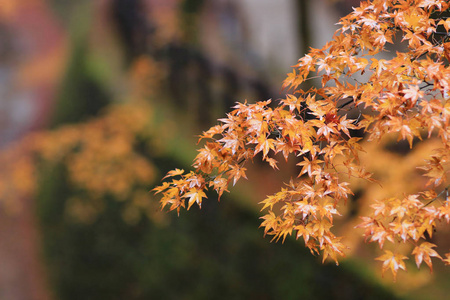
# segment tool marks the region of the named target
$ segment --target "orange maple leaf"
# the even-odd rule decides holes
[[[406,268],[405,263],[402,261],[409,258],[401,254],[396,253],[396,254],[388,250],[385,250],[385,254],[375,259],[383,262],[382,269],[382,275],[388,269],[390,269],[394,277],[394,281],[396,280],[397,272],[400,269],[406,270]]]

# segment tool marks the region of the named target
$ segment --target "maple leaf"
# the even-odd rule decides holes
[[[284,243],[287,236],[292,234],[293,228],[291,225],[292,224],[286,224],[284,227],[283,225],[280,231],[279,229],[277,241],[282,237],[282,243]]]
[[[443,19],[438,22],[438,25],[442,25],[444,26],[447,33],[449,32],[450,28],[450,18],[448,18],[445,20]]]
[[[390,211],[390,207],[387,204],[388,201],[381,201],[377,200],[375,203],[370,206],[375,209],[373,215],[376,217],[380,215],[384,216]]]
[[[423,0],[419,3],[419,7],[430,8],[437,7],[435,8],[442,9],[443,0]]]
[[[427,172],[424,176],[430,177],[428,184],[433,184],[437,186],[442,183],[445,179],[446,177],[446,173],[444,168],[442,165],[441,160],[440,158],[436,156],[432,156],[432,160],[427,160],[427,165],[422,167],[418,167],[416,168],[424,170]]]
[[[233,185],[235,185],[238,180],[242,177],[246,179],[247,179],[247,177],[245,173],[246,169],[246,168],[237,165],[233,165],[229,167],[231,168],[228,172],[229,176],[233,178]]]
[[[202,172],[207,173],[211,173],[211,172],[213,168],[213,163],[215,159],[216,156],[218,155],[217,150],[219,146],[217,143],[207,143],[203,148],[198,151],[200,152],[197,156],[194,161],[194,167],[195,167],[201,170]]]
[[[336,215],[341,216],[341,215],[334,205],[330,203],[326,203],[326,204],[319,206],[318,207],[319,212],[321,216],[322,217],[326,216],[330,221],[332,224],[333,220],[333,215]]]
[[[388,231],[384,228],[380,226],[378,226],[373,229],[374,230],[370,233],[371,235],[371,242],[375,242],[378,241],[381,250],[383,248],[384,244],[384,243],[386,239],[393,243],[395,242],[393,237],[392,233]]]
[[[345,256],[343,251],[347,248],[340,242],[341,238],[332,237],[327,239],[327,241],[322,248],[323,254],[323,258],[322,262],[325,262],[326,258],[329,257],[335,261],[336,265],[339,265],[337,257],[337,255]]]
[[[409,236],[410,237],[417,237],[417,230],[414,223],[405,220],[401,222],[397,219],[396,220],[396,221],[389,224],[391,228],[392,232],[393,232],[397,235],[398,235],[405,243]]]
[[[422,262],[423,260],[429,266],[430,270],[431,273],[432,271],[432,264],[431,257],[436,257],[441,259],[442,261],[442,257],[433,249],[432,248],[436,247],[436,245],[428,242],[424,242],[418,246],[416,246],[412,252],[413,255],[415,255],[415,261],[419,269]]]
[[[277,141],[276,144],[276,152],[282,152],[283,155],[286,161],[288,161],[288,158],[289,154],[298,151],[302,150],[301,149],[300,145],[299,145],[289,138],[287,138],[287,142],[281,141]]]
[[[309,160],[309,159],[305,157],[303,161],[297,164],[298,166],[302,166],[302,170],[299,174],[300,177],[302,174],[308,173],[308,177],[309,175],[311,177],[316,171],[321,169],[321,168],[320,164],[324,162],[323,161],[318,159],[313,160]]]
[[[447,253],[445,254],[446,258],[444,259],[442,259],[445,264],[446,265],[450,265],[450,253]]]
[[[178,169],[177,167],[177,169],[169,171],[165,177],[162,178],[164,179],[170,177],[179,176],[177,175],[181,175],[185,172],[184,171],[183,169]]]
[[[284,81],[282,87],[282,89],[286,89],[284,88],[289,87],[295,89],[302,83],[303,79],[301,75],[297,74],[295,68],[292,73],[287,74],[288,76]]]
[[[204,132],[203,133],[199,138],[199,142],[203,139],[209,139],[213,138],[213,136],[220,134],[222,134],[224,129],[221,125],[217,125],[213,127],[212,127],[208,130]]]
[[[312,216],[312,217],[316,218],[316,212],[318,208],[316,205],[312,205],[305,200],[297,202],[295,204],[297,208],[296,209],[294,212],[294,214],[302,214],[302,219],[304,219],[308,216]]]
[[[305,225],[299,225],[294,227],[294,228],[297,232],[296,237],[297,239],[301,237],[303,237],[305,244],[308,244],[311,236],[314,235],[312,230],[312,226],[309,224]]]
[[[410,99],[412,102],[412,107],[416,103],[418,99],[423,97],[424,96],[424,92],[420,90],[419,86],[417,85],[413,85],[408,88],[403,90],[405,99]]]
[[[272,211],[269,211],[269,213],[259,219],[261,219],[265,220],[261,223],[260,227],[264,227],[264,235],[265,235],[271,231],[277,232],[275,231],[278,229],[278,225],[280,220]]]
[[[383,262],[382,269],[382,275],[388,269],[390,269],[394,277],[394,281],[396,281],[396,278],[398,270],[401,269],[406,270],[406,268],[405,263],[402,261],[409,258],[403,255],[398,253],[394,254],[394,253],[388,250],[385,250],[385,254],[375,259]]]
[[[255,149],[254,155],[255,155],[261,151],[263,151],[263,158],[265,159],[267,157],[269,150],[275,150],[275,140],[269,138],[263,137],[265,136],[260,136],[258,139],[258,143]]]
[[[286,95],[286,99],[281,102],[284,106],[285,105],[289,106],[289,111],[292,112],[296,109],[300,112],[301,110],[301,103],[302,103],[298,98],[293,95],[288,95],[290,94]]]
[[[191,206],[195,203],[197,203],[201,208],[202,198],[207,198],[206,194],[202,191],[204,190],[195,189],[191,189],[188,193],[183,196],[186,198],[188,198],[188,205],[187,209],[189,210]]]
[[[266,156],[265,161],[269,163],[269,164],[273,169],[277,169],[277,170],[279,169],[277,165],[278,161],[272,158],[267,157]]]
[[[269,207],[270,210],[272,210],[274,205],[280,201],[282,201],[282,196],[280,196],[280,193],[275,194],[277,195],[273,195],[269,196],[264,200],[259,203],[264,205],[261,210],[262,211]]]
[[[163,182],[163,184],[154,188],[152,191],[154,191],[156,195],[157,194],[162,192],[170,187],[170,184],[167,182]]]

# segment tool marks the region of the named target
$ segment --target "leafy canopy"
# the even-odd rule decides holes
[[[270,100],[254,104],[240,103],[217,125],[202,134],[200,140],[205,142],[194,161],[194,170],[187,173],[178,169],[167,173],[171,179],[155,189],[156,193],[162,193],[161,205],[172,210],[189,209],[195,202],[200,206],[206,197],[205,190],[214,189],[219,196],[242,177],[246,178],[246,166],[257,154],[275,170],[281,153],[286,161],[295,158],[300,168],[297,180],[292,180],[276,194],[269,196],[261,202],[265,215],[261,217],[265,234],[272,235],[275,240],[284,239],[290,234],[302,239],[311,252],[321,254],[324,260],[328,257],[337,262],[347,248],[332,231],[335,216],[340,215],[339,204],[345,204],[352,192],[349,187],[349,178],[354,177],[373,182],[371,175],[360,162],[358,155],[363,150],[359,140],[376,141],[389,134],[397,134],[399,140],[406,140],[412,148],[414,139],[439,138],[439,144],[429,159],[419,166],[428,182],[420,193],[385,199],[374,199],[371,213],[363,217],[359,227],[364,228],[366,241],[377,243],[382,250],[388,243],[393,246],[377,259],[383,262],[382,271],[391,270],[395,279],[398,269],[406,269],[404,261],[411,254],[419,268],[423,261],[432,269],[432,257],[440,259],[449,264],[450,252],[444,260],[434,249],[436,245],[428,241],[439,221],[450,222],[450,203],[447,178],[450,156],[450,67],[450,18],[443,17],[450,6],[445,0],[374,0],[364,2],[350,14],[340,20],[340,28],[322,49],[312,49],[300,59],[282,85],[290,93],[275,106]],[[301,88],[303,82],[311,78],[320,78],[318,85],[306,90]],[[398,245],[411,242],[413,249],[410,253],[400,253]],[[394,43],[401,49],[393,53],[385,48]],[[358,131],[364,131],[363,137],[354,135]]]

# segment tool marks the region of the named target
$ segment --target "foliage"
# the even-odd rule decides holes
[[[146,158],[135,143],[149,134],[148,124],[152,111],[142,103],[112,106],[104,116],[84,123],[62,127],[52,132],[41,132],[30,135],[12,147],[3,152],[0,157],[3,167],[0,174],[3,180],[0,185],[0,195],[5,208],[13,211],[19,209],[20,202],[16,200],[35,194],[39,183],[39,172],[40,166],[62,164],[67,168],[70,181],[80,192],[80,196],[69,201],[68,209],[70,213],[83,221],[88,221],[97,215],[102,209],[102,198],[106,195],[110,195],[119,200],[124,200],[131,195],[137,202],[142,202],[142,189],[155,178],[155,169],[153,163]]]
[[[310,50],[298,63],[284,81],[283,88],[291,91],[274,106],[270,100],[253,104],[241,103],[215,126],[203,133],[200,138],[204,143],[193,163],[195,171],[173,170],[165,177],[175,177],[155,189],[155,193],[162,193],[161,205],[172,210],[189,209],[196,202],[200,207],[209,188],[215,190],[219,197],[242,177],[246,178],[246,164],[257,156],[276,170],[281,155],[286,161],[293,158],[299,160],[298,180],[292,180],[278,192],[261,202],[266,213],[262,218],[265,234],[272,235],[274,240],[285,239],[289,234],[302,239],[312,253],[321,253],[324,260],[329,257],[338,263],[338,256],[343,256],[346,246],[330,229],[352,192],[348,185],[351,178],[358,178],[377,184],[358,157],[364,149],[361,140],[374,143],[391,134],[395,134],[412,148],[416,140],[436,138],[439,142],[433,152],[423,164],[415,162],[427,181],[416,194],[395,194],[383,199],[373,199],[372,210],[364,217],[359,227],[365,229],[364,236],[370,242],[375,242],[386,252],[376,259],[383,262],[382,270],[391,269],[395,279],[398,269],[407,269],[404,260],[413,255],[418,268],[424,262],[432,268],[431,256],[448,264],[450,253],[443,260],[430,240],[438,222],[450,222],[450,202],[447,181],[450,156],[450,67],[450,19],[444,16],[450,4],[442,0],[376,0],[366,2],[339,21],[341,27],[323,48]],[[321,79],[317,86],[304,91],[300,84],[312,78]],[[401,244],[413,244],[413,250],[403,254]],[[392,44],[402,48],[393,55],[387,50]]]
[[[126,203],[122,213],[125,220],[133,224],[143,215],[158,219],[162,214],[155,213],[153,203],[149,201],[147,195],[148,184],[154,181],[157,175],[157,170],[149,156],[150,148],[153,153],[157,152],[164,137],[159,137],[155,132],[160,132],[160,128],[155,125],[154,109],[142,97],[142,86],[153,87],[159,79],[154,75],[157,68],[153,60],[141,59],[135,62],[130,74],[134,92],[131,96],[134,100],[127,103],[109,105],[98,117],[84,122],[61,126],[51,131],[41,131],[32,133],[4,150],[0,154],[0,162],[3,167],[0,171],[0,196],[2,207],[9,212],[21,211],[22,200],[35,195],[39,190],[39,182],[43,175],[41,171],[52,166],[62,165],[67,171],[67,179],[73,189],[77,191],[66,203],[66,210],[71,217],[78,221],[91,223],[105,207],[104,199],[109,197]],[[170,127],[166,121],[161,126]]]

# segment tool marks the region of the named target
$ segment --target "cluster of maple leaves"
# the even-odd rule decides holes
[[[359,227],[364,228],[366,241],[378,243],[385,253],[376,259],[383,262],[382,270],[391,269],[395,279],[398,269],[406,269],[404,260],[411,254],[419,268],[423,261],[432,269],[432,256],[450,265],[450,252],[443,258],[433,249],[437,246],[429,241],[438,222],[450,223],[450,202],[447,178],[450,158],[450,66],[450,19],[443,16],[450,6],[447,0],[375,0],[364,2],[350,14],[340,20],[340,28],[322,49],[311,49],[295,66],[284,82],[283,87],[291,92],[275,106],[269,101],[239,104],[217,125],[202,134],[200,139],[205,143],[194,161],[194,170],[187,173],[179,169],[171,171],[165,176],[173,178],[154,189],[156,193],[162,193],[161,205],[179,212],[181,208],[189,208],[195,203],[201,206],[206,190],[213,189],[221,196],[231,184],[235,184],[241,177],[246,178],[246,166],[257,154],[274,169],[278,169],[278,152],[287,160],[293,157],[299,162],[300,169],[297,180],[292,180],[276,194],[269,196],[261,202],[266,213],[261,224],[265,233],[278,240],[292,234],[303,239],[310,252],[322,254],[324,261],[328,256],[338,263],[338,256],[343,256],[346,247],[331,230],[335,214],[340,216],[339,205],[345,204],[352,192],[349,188],[348,178],[355,177],[374,182],[357,157],[363,148],[354,133],[358,130],[364,132],[364,140],[375,142],[388,134],[397,134],[399,140],[407,140],[412,148],[414,140],[433,137],[439,138],[440,144],[420,168],[428,182],[421,193],[374,200],[372,214],[363,217]],[[300,84],[315,77],[321,80],[316,86],[303,91]],[[413,249],[409,254],[397,250],[400,243],[412,243]],[[394,53],[387,51],[389,44],[399,45],[399,50]]]

